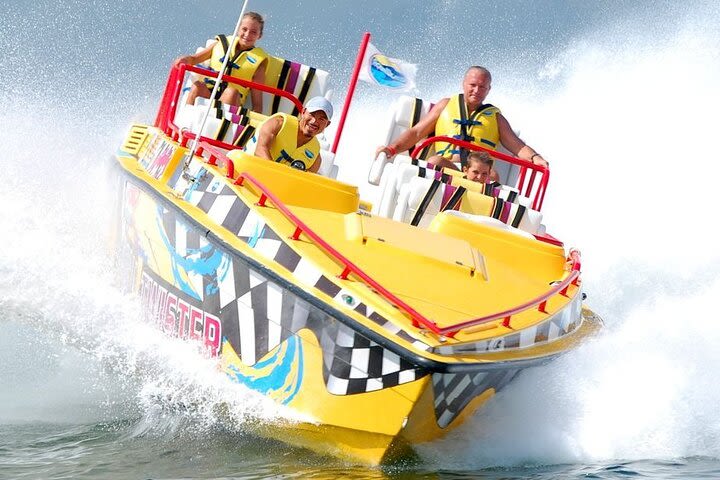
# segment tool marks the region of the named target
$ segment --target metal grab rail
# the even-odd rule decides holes
[[[552,297],[558,294],[566,296],[570,283],[577,286],[580,274],[580,253],[576,250],[572,250],[568,258],[568,269],[572,272],[567,278],[544,294],[536,298],[511,309],[486,316],[465,321],[445,327],[439,327],[437,323],[425,317],[385,288],[328,243],[301,220],[279,199],[263,184],[249,174],[241,173],[233,183],[242,186],[246,180],[253,184],[260,192],[260,197],[256,205],[265,207],[268,199],[296,228],[290,239],[298,240],[301,234],[305,234],[343,266],[343,270],[338,277],[344,280],[352,273],[387,301],[407,314],[410,318],[414,327],[422,326],[436,334],[452,337],[462,329],[503,318],[503,325],[511,329],[510,322],[512,316],[536,306],[540,312],[547,313],[545,309],[547,301]],[[234,162],[209,144],[205,143],[200,145],[203,152],[208,152],[210,165],[217,165],[217,160],[222,160],[227,166],[227,177],[233,179],[235,170]]]
[[[529,196],[535,183],[535,177],[539,172],[542,176],[538,189],[533,200],[532,208],[535,210],[541,210],[549,178],[550,172],[548,168],[539,166],[529,161],[508,155],[465,141],[446,136],[434,136],[423,140],[411,153],[411,158],[415,159],[422,151],[426,147],[431,144],[438,142],[446,142],[468,150],[483,151],[494,157],[511,163],[520,167],[521,171],[518,180],[518,189],[522,192],[527,169],[532,170],[526,190],[525,196]]]
[[[534,299],[508,310],[458,323],[452,325],[448,327],[440,328],[440,333],[451,337],[459,331],[466,328],[491,322],[495,320],[503,319],[503,326],[511,328],[510,322],[512,316],[528,310],[536,306],[541,313],[548,313],[545,308],[548,300],[552,297],[558,294],[563,296],[567,296],[567,290],[571,284],[577,285],[580,275],[580,271],[573,269],[572,273],[564,280],[549,291],[542,295]]]
[[[169,74],[167,83],[155,122],[155,126],[178,141],[185,136],[181,143],[186,144],[188,139],[195,138],[196,134],[179,128],[174,122],[182,85],[186,72],[193,72],[207,77],[218,78],[218,73],[204,68],[182,64],[172,66]],[[271,86],[229,76],[224,74],[220,80],[248,87],[286,98],[292,102],[300,112],[304,108],[302,104],[293,94]],[[233,145],[218,141],[208,137],[201,136],[199,141],[214,141],[220,143],[220,147],[230,150],[237,148]]]

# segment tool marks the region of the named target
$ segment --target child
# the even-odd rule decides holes
[[[483,183],[488,183],[491,179],[491,174],[494,161],[488,153],[484,152],[473,151],[468,155],[466,164],[462,169],[465,178],[472,181]]]
[[[264,18],[256,12],[248,12],[243,15],[237,34],[235,43],[232,49],[228,48],[231,37],[223,35],[218,35],[215,42],[196,54],[180,57],[175,61],[175,65],[185,64],[194,65],[210,59],[210,69],[217,72],[221,69],[226,54],[230,50],[231,56],[227,63],[225,73],[240,79],[250,80],[257,83],[264,83],[267,61],[267,53],[255,44],[262,36],[264,25]],[[262,92],[248,87],[224,82],[219,86],[220,100],[224,103],[241,106],[245,103],[249,92],[252,100],[252,109],[257,112],[262,112]],[[194,104],[196,97],[210,98],[211,91],[215,84],[215,79],[206,77],[202,80],[194,82],[187,99],[187,104]]]

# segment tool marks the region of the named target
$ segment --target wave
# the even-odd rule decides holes
[[[268,4],[268,50],[339,72],[335,81],[347,75],[354,55],[353,34],[372,27],[377,45],[387,53],[420,63],[419,83],[424,97],[436,99],[457,91],[466,64],[485,63],[495,72],[491,101],[500,107],[523,137],[551,161],[552,177],[543,213],[550,232],[583,250],[585,287],[592,307],[605,318],[608,327],[601,337],[554,363],[523,375],[459,430],[421,450],[427,464],[458,467],[692,456],[717,456],[720,393],[709,375],[720,363],[716,350],[720,329],[712,312],[719,289],[720,260],[710,228],[720,163],[712,145],[720,102],[715,86],[720,83],[720,9],[715,2],[695,2],[689,5],[625,6],[620,2],[556,5],[560,11],[524,4],[489,8],[489,20],[476,28],[485,47],[458,46],[454,20],[464,14],[466,2],[442,1],[443,20],[427,21],[427,6],[418,7],[409,25],[396,16],[411,4],[400,2],[381,17],[381,7],[329,7],[327,28],[319,32],[300,20],[285,32],[297,38],[291,47],[278,31],[288,15]],[[33,76],[20,83],[9,76],[31,72],[27,66],[1,70],[0,79],[13,87],[0,94],[4,107],[0,113],[3,179],[0,183],[0,321],[7,335],[0,341],[0,383],[12,386],[0,399],[0,422],[137,418],[137,434],[163,426],[162,415],[169,410],[188,411],[201,428],[234,419],[240,432],[249,424],[295,418],[251,392],[225,382],[213,365],[184,343],[168,339],[142,324],[135,301],[116,287],[112,253],[107,251],[106,236],[113,217],[113,195],[108,190],[107,163],[130,121],[151,119],[170,59],[193,43],[171,28],[132,13],[128,31],[112,36],[124,14],[111,2],[97,2],[112,13],[91,10],[84,14],[101,25],[95,38],[72,18],[79,5],[71,3],[55,14],[83,39],[78,47],[56,30],[50,58],[37,49],[9,52],[9,64],[47,59],[40,70],[51,82]],[[376,116],[391,100],[387,93],[361,86],[355,99],[338,156],[343,179],[365,178],[371,156],[383,133]],[[53,11],[24,18],[36,8],[28,4],[11,17],[1,39],[10,40],[23,31],[39,33],[53,24]],[[65,51],[82,60],[76,77],[51,62]],[[210,36],[216,28],[209,22],[191,27],[177,12],[171,16],[196,36]],[[146,59],[135,54],[142,31],[154,32]],[[103,69],[94,69],[109,57],[116,59]],[[363,194],[373,197],[373,187],[362,187]],[[105,40],[99,52],[92,41]]]

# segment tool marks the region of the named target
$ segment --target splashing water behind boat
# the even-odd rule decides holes
[[[269,4],[266,49],[331,71],[337,111],[361,31],[370,30],[386,52],[419,64],[418,83],[423,97],[434,100],[457,91],[465,65],[484,63],[494,72],[494,87],[488,100],[501,108],[516,129],[551,161],[552,177],[544,209],[555,234],[583,250],[586,291],[609,325],[604,336],[552,365],[526,373],[457,432],[420,450],[427,468],[474,469],[495,465],[608,463],[615,459],[716,458],[720,424],[716,409],[720,393],[709,375],[720,362],[715,346],[720,332],[713,315],[720,261],[708,228],[719,161],[710,144],[720,101],[714,89],[720,79],[718,8],[713,2],[694,2],[684,14],[667,5],[624,6],[612,1],[585,7],[567,3],[549,7],[518,4],[489,7],[480,46],[457,48],[455,20],[465,6],[448,0],[433,17],[413,2],[416,24],[397,17],[407,6],[326,7],[330,22],[325,30],[314,29],[294,5],[291,14]],[[95,426],[114,442],[152,437],[168,449],[177,436],[203,441],[218,437],[219,419],[241,419],[220,437],[230,441],[260,425],[294,418],[250,392],[229,386],[194,349],[142,326],[137,311],[115,287],[112,261],[105,246],[112,219],[104,165],[132,118],[152,119],[170,59],[222,29],[219,12],[228,2],[207,5],[208,16],[201,25],[190,24],[186,14],[172,13],[168,22],[154,21],[167,12],[154,5],[123,9],[110,2],[84,8],[78,21],[79,1],[44,11],[30,3],[2,13],[8,26],[0,35],[4,45],[19,45],[26,34],[46,40],[47,49],[10,50],[0,70],[2,108],[0,207],[0,312],[5,332],[0,344],[1,365],[0,422],[6,432],[10,425],[48,423]],[[391,100],[385,92],[359,87],[338,154],[342,180],[365,178],[370,157],[382,135],[377,116]],[[241,465],[242,452],[221,442],[213,446]],[[363,195],[373,197],[373,187],[362,186]]]

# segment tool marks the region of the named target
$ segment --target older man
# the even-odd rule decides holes
[[[548,162],[532,148],[524,143],[514,132],[508,122],[497,107],[483,103],[491,88],[491,74],[485,67],[473,66],[467,70],[462,83],[463,93],[441,100],[430,110],[428,114],[413,127],[405,131],[391,144],[377,148],[376,156],[383,152],[390,158],[398,152],[407,150],[432,133],[438,136],[450,136],[495,150],[499,143],[516,156],[542,166],[547,166]],[[467,153],[448,143],[437,143],[436,148],[437,154],[428,159],[429,163],[456,169],[455,163],[459,162],[464,163]]]

